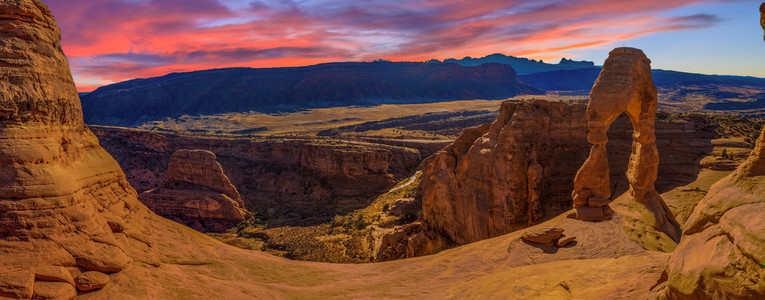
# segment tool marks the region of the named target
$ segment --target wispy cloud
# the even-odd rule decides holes
[[[674,17],[661,17],[663,12],[703,0],[653,0],[631,1],[595,0],[550,0],[530,1],[508,0],[399,0],[338,1],[330,0],[286,1],[282,0],[241,1],[236,0],[46,0],[62,29],[64,47],[81,90],[89,89],[98,84],[134,78],[160,75],[170,72],[234,66],[266,67],[303,65],[331,61],[383,58],[395,60],[414,60],[483,55],[498,52],[517,55],[546,56],[563,51],[604,45],[657,32],[701,28],[716,24],[719,20],[715,15],[703,14]]]

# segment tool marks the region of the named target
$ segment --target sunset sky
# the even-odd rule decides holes
[[[98,86],[134,78],[157,76],[173,72],[237,66],[260,67],[298,66],[337,61],[368,61],[380,58],[397,61],[476,57],[497,53],[540,59],[555,63],[562,57],[592,61],[601,65],[612,47],[629,46],[643,49],[657,68],[712,74],[743,75],[765,77],[765,45],[759,21],[759,1],[667,0],[616,1],[610,0],[547,0],[525,1],[503,0],[419,0],[365,0],[361,1],[315,0],[43,0],[51,8],[62,31],[62,42],[80,91],[89,91]]]

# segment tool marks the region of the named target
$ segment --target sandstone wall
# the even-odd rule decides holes
[[[95,136],[84,124],[75,85],[60,43],[60,31],[46,5],[36,0],[0,1],[0,118],[0,298],[34,299],[70,299],[86,288],[75,284],[83,277],[70,274],[68,270],[116,273],[126,269],[133,259],[125,252],[141,253],[148,248],[143,242],[148,230],[144,221],[152,215],[137,199],[135,191],[129,184],[117,163],[99,144]],[[105,274],[89,273],[108,278]]]
[[[313,205],[325,206],[346,199],[358,200],[381,193],[392,187],[397,180],[411,175],[422,159],[417,149],[358,142],[343,142],[326,139],[291,139],[257,140],[246,138],[192,137],[141,130],[112,127],[91,126],[92,131],[98,136],[102,146],[113,155],[125,172],[129,181],[139,192],[159,187],[163,182],[171,154],[178,149],[202,149],[212,151],[233,185],[237,187],[250,210],[266,209],[285,205],[304,210]],[[251,206],[253,202],[261,205]]]
[[[138,195],[141,202],[157,214],[176,221],[203,232],[224,232],[253,215],[246,210],[238,191],[231,183],[218,162],[214,153],[204,150],[193,150],[181,149],[173,153],[166,172],[165,181],[160,188],[144,192]]]
[[[492,124],[466,130],[455,142],[431,158],[424,168],[423,181],[418,192],[423,201],[423,217],[435,228],[441,231],[458,243],[463,244],[497,236],[541,222],[570,209],[574,175],[588,156],[590,145],[587,140],[588,129],[585,115],[586,105],[537,101],[523,102],[504,102],[497,120]],[[660,154],[659,179],[655,184],[660,192],[693,181],[699,170],[698,162],[702,156],[710,151],[713,134],[697,131],[693,122],[671,123],[656,122],[657,145]],[[628,119],[621,115],[609,129],[608,155],[612,187],[616,195],[626,192],[628,185],[625,174],[631,150],[632,128]]]
[[[713,185],[707,194],[699,203],[684,225],[684,235],[668,263],[668,296],[673,299],[765,299],[765,217],[765,148],[765,127],[762,132],[749,158],[732,173]]]

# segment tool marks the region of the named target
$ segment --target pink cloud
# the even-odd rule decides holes
[[[253,1],[237,3],[233,0],[47,0],[62,30],[64,48],[81,91],[89,90],[97,85],[139,77],[157,76],[170,72],[237,66],[262,67],[294,66],[333,61],[366,60],[381,58],[396,60],[415,60],[484,55],[497,52],[530,56],[549,56],[555,52],[599,46],[657,32],[706,27],[718,20],[712,15],[698,15],[681,17],[659,17],[660,13],[702,0],[662,0],[628,1],[594,0],[524,1],[493,0],[485,1],[452,0],[392,1],[387,0],[349,1],[326,0],[293,2],[289,1]]]

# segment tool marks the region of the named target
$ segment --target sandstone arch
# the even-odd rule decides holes
[[[676,242],[680,239],[680,228],[661,197],[655,190],[654,183],[657,177],[659,158],[655,142],[654,123],[657,107],[657,90],[653,82],[651,74],[650,61],[640,49],[621,47],[611,51],[591,92],[587,112],[588,125],[589,129],[588,140],[593,145],[588,158],[576,174],[572,196],[577,218],[582,220],[597,221],[610,219],[613,213],[609,205],[612,201],[611,188],[609,184],[609,170],[606,146],[608,139],[606,133],[611,124],[620,114],[627,113],[634,128],[632,150],[626,175],[629,183],[629,197],[653,214],[652,227],[666,234]]]

